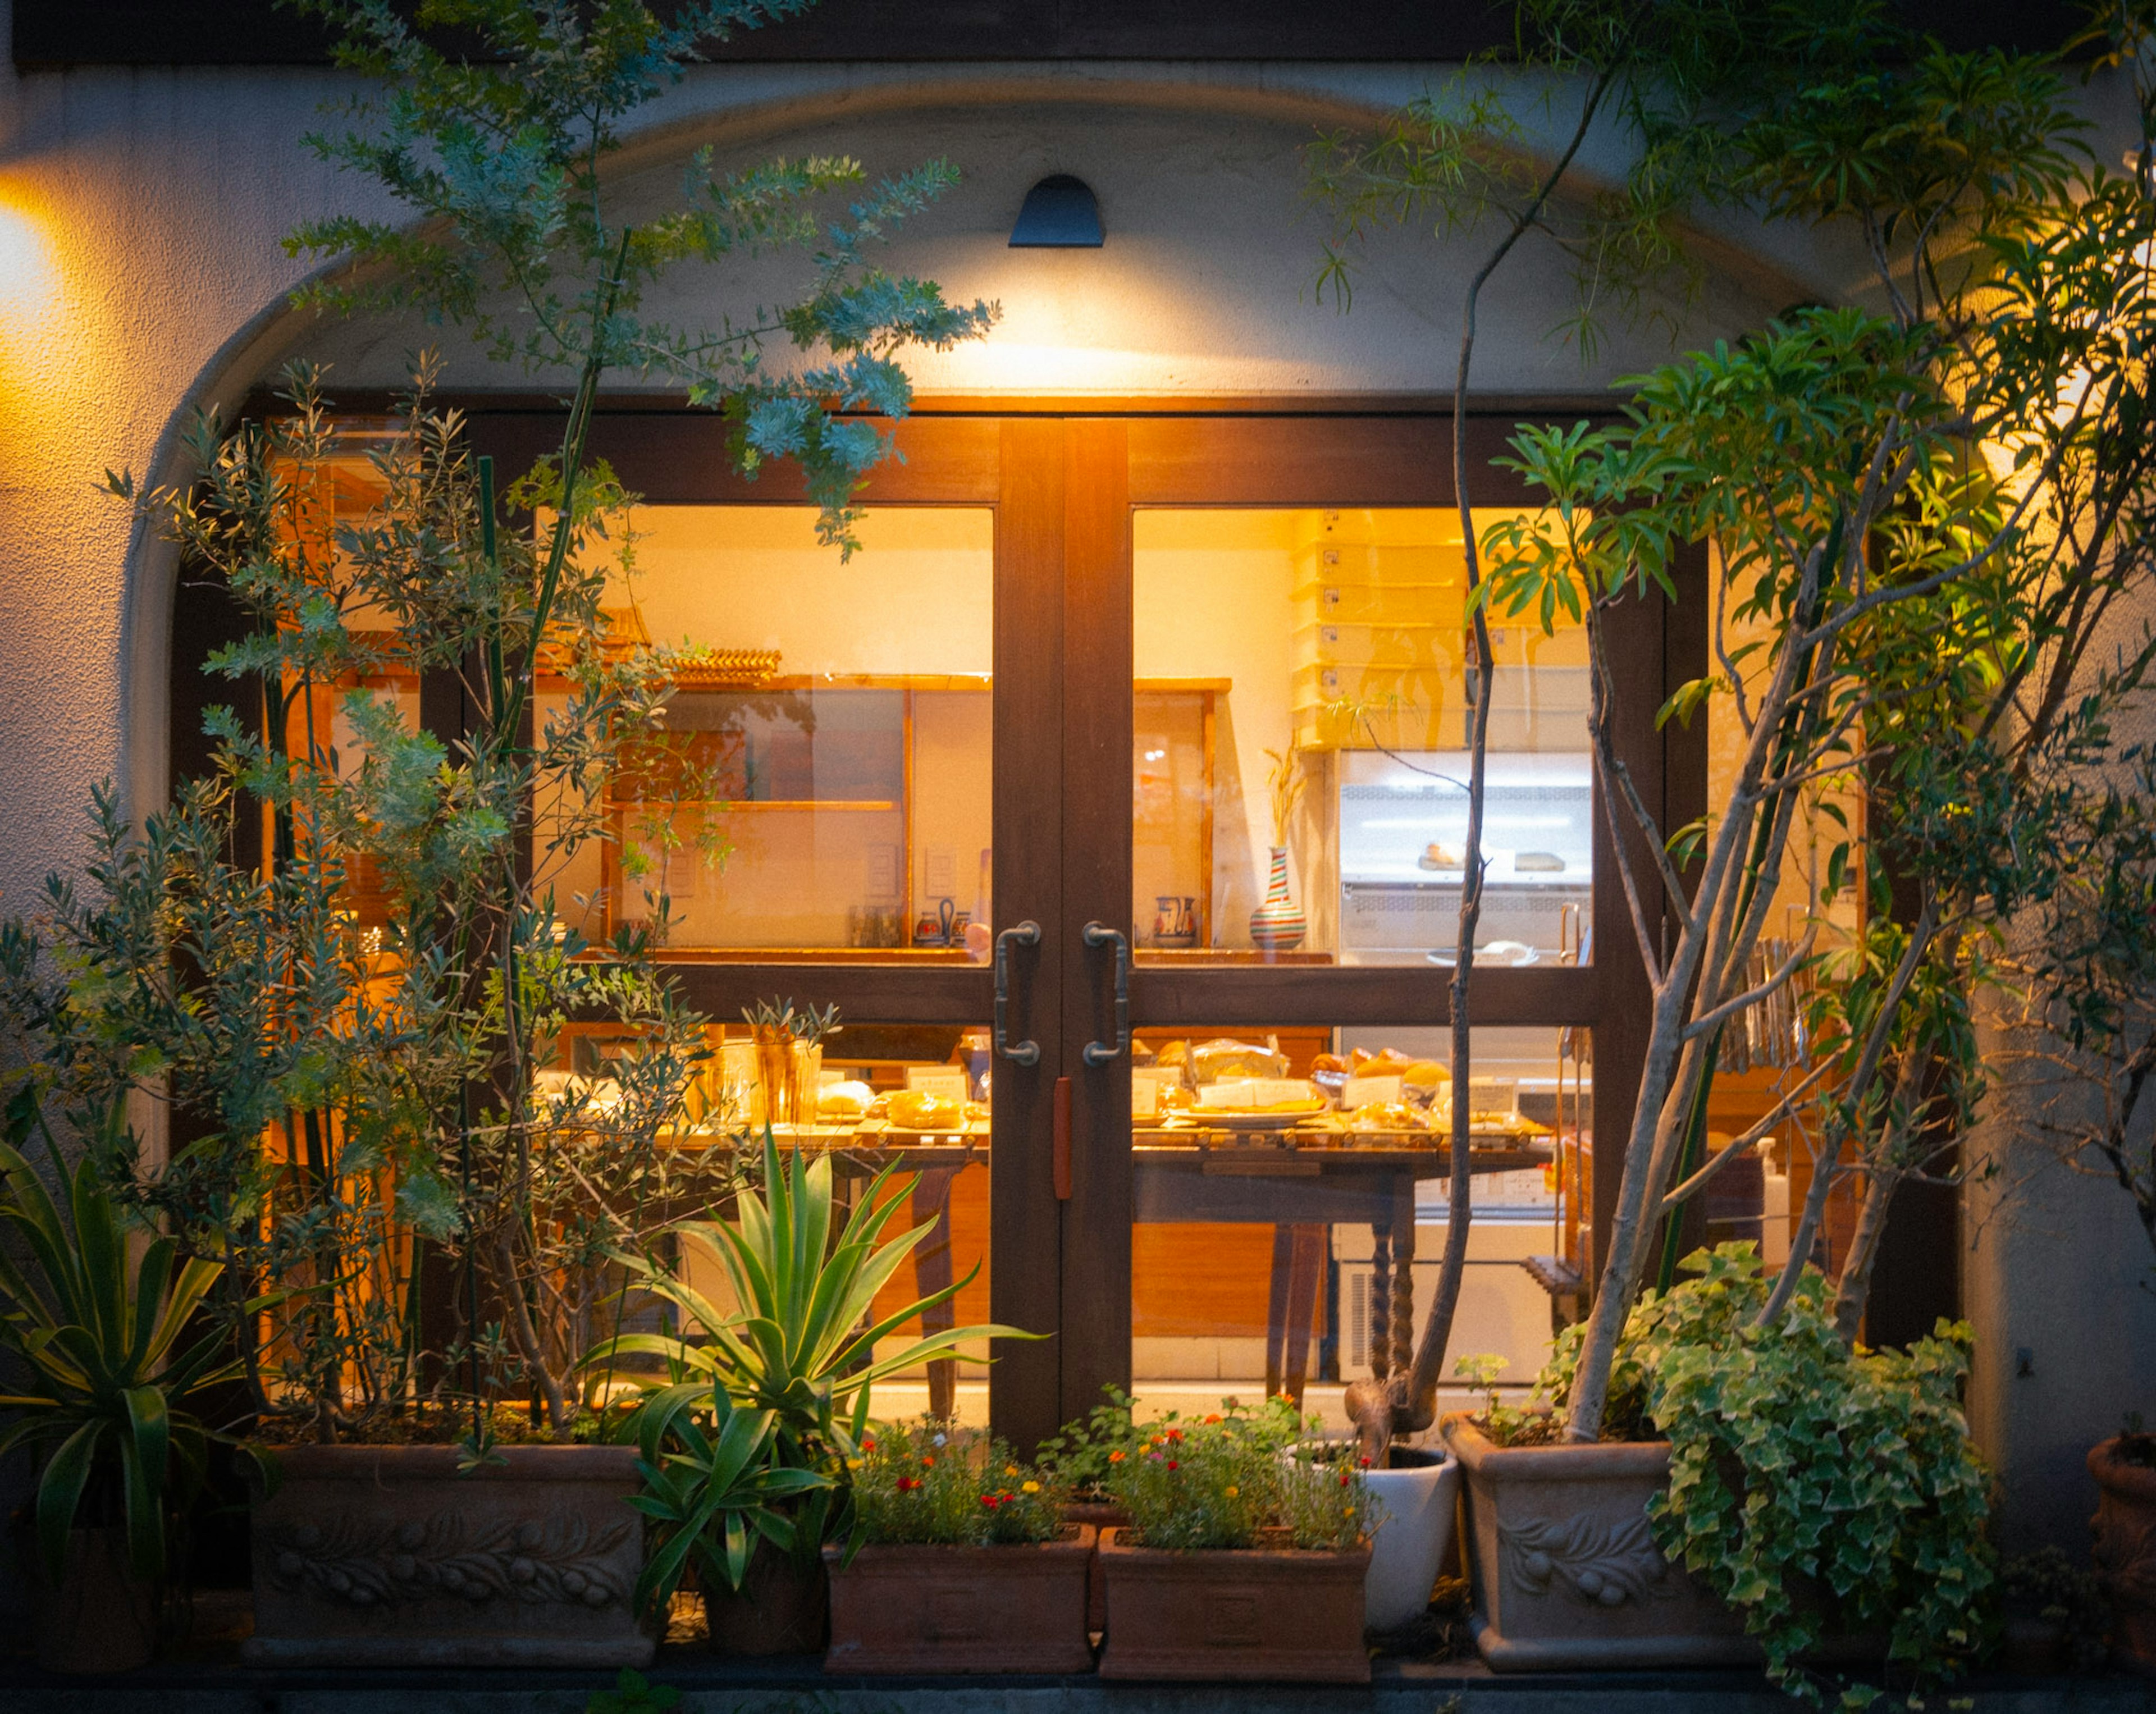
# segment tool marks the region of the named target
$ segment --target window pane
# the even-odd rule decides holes
[[[1518,965],[1580,962],[1592,942],[1593,809],[1586,731],[1587,670],[1584,632],[1511,623],[1491,627],[1492,671],[1471,670],[1459,519],[1450,511],[1152,511],[1136,514],[1133,913],[1142,951],[1149,956],[1377,964],[1449,963],[1454,957],[1465,835],[1467,714],[1487,680],[1491,697],[1484,848],[1489,867],[1477,950],[1486,962]],[[1478,530],[1506,515],[1477,512]]]
[[[1156,1408],[1208,1408],[1220,1398],[1286,1389],[1340,1429],[1343,1384],[1407,1359],[1431,1301],[1445,1244],[1450,1097],[1445,1031],[1305,1028],[1261,1033],[1142,1030],[1134,1058],[1133,1377],[1138,1395]],[[1495,1028],[1474,1032],[1474,1208],[1466,1280],[1447,1359],[1486,1351],[1506,1357],[1505,1381],[1524,1384],[1545,1360],[1552,1336],[1551,1258],[1578,1266],[1583,1209],[1590,1194],[1593,1067],[1585,1030]]]
[[[634,564],[609,586],[609,607],[621,644],[668,650],[675,686],[663,736],[643,747],[607,787],[604,837],[567,856],[553,875],[558,911],[590,934],[649,919],[661,897],[668,905],[670,952],[856,949],[866,956],[969,957],[968,926],[987,916],[990,829],[993,514],[983,509],[880,509],[867,514],[851,561],[815,542],[814,511],[796,506],[639,506],[628,521]],[[541,697],[540,718],[565,705],[566,685]]]

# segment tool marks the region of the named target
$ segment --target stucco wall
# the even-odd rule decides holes
[[[232,401],[298,350],[330,359],[346,386],[394,384],[420,328],[316,323],[282,306],[300,272],[277,241],[298,218],[334,208],[372,213],[360,188],[309,160],[298,141],[341,84],[326,72],[191,70],[17,74],[0,70],[0,910],[23,908],[44,872],[74,861],[91,783],[114,778],[138,812],[162,794],[171,564],[90,482],[107,467],[174,476],[177,428],[191,406]],[[1450,385],[1466,244],[1399,236],[1372,247],[1349,316],[1313,300],[1320,229],[1302,202],[1297,151],[1316,130],[1391,107],[1448,74],[1444,67],[1054,66],[707,68],[658,105],[618,187],[632,200],[669,192],[690,149],[710,141],[725,162],[811,151],[856,152],[879,172],[944,153],[968,175],[960,192],[906,230],[890,261],[1004,305],[1005,321],[989,342],[919,365],[921,384],[938,391],[1137,394],[1438,393]],[[2076,1450],[2136,1405],[2156,1414],[2156,1354],[2146,1297],[2125,1288],[2141,1263],[2134,1233],[2068,1184],[2030,1208],[2029,1239],[1971,1296],[1986,1339],[1979,1420],[1989,1445],[2041,1506],[2015,1526],[2024,1533],[2071,1535]],[[1578,393],[1667,354],[1666,336],[1617,336],[1591,368],[1547,336],[1566,307],[1560,264],[1523,253],[1486,300],[1478,385],[1492,393]],[[1798,232],[1728,228],[1714,237],[1711,285],[1697,304],[1670,305],[1691,342],[1735,331],[1798,299],[1833,296],[1856,276],[1850,258]],[[1099,192],[1110,239],[1101,252],[1012,252],[1004,243],[1024,188],[1048,171],[1077,172]],[[682,274],[654,303],[687,322],[773,294],[773,276],[711,269]],[[1991,1381],[2023,1343],[2039,1352],[2035,1383]],[[455,382],[514,385],[478,370],[448,336]]]

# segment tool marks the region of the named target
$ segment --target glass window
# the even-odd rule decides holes
[[[1133,1378],[1138,1397],[1154,1409],[1208,1409],[1220,1398],[1286,1391],[1341,1430],[1344,1383],[1407,1361],[1431,1300],[1446,1240],[1450,1096],[1448,1034],[1433,1029],[1286,1028],[1271,1032],[1142,1029],[1134,1054]],[[1540,1368],[1551,1343],[1553,1259],[1576,1267],[1592,1173],[1592,1056],[1585,1029],[1492,1028],[1474,1032],[1473,1203],[1466,1276],[1449,1352],[1502,1354],[1506,1383],[1522,1385]]]
[[[1486,690],[1491,699],[1484,847],[1490,866],[1476,950],[1486,963],[1580,962],[1591,947],[1594,812],[1586,723],[1588,676],[1584,631],[1512,624],[1492,626],[1489,670],[1471,663],[1459,520],[1451,511],[1152,510],[1136,514],[1133,913],[1142,953],[1363,964],[1450,963],[1454,957],[1465,838],[1467,712]],[[1479,530],[1505,515],[1477,512]]]
[[[649,918],[660,897],[668,904],[670,952],[832,951],[964,959],[985,953],[990,841],[993,514],[984,509],[872,509],[858,527],[862,547],[849,561],[815,541],[813,510],[784,506],[638,506],[628,520],[631,563],[609,591],[615,631],[623,646],[661,649],[674,668],[665,732],[620,771],[607,788],[607,836],[582,847],[553,875],[558,912],[590,934]],[[542,680],[540,718],[564,701],[564,687]]]

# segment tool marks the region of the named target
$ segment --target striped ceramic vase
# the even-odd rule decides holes
[[[1270,870],[1267,893],[1263,901],[1250,913],[1250,927],[1253,946],[1265,952],[1286,952],[1299,947],[1305,937],[1308,926],[1303,909],[1291,898],[1288,885],[1287,849],[1276,844],[1270,848]]]

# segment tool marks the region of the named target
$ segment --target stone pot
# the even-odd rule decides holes
[[[145,1665],[153,1656],[157,1638],[158,1604],[156,1585],[133,1574],[124,1527],[77,1527],[69,1536],[59,1587],[48,1584],[41,1568],[33,1568],[28,1578],[33,1593],[36,1662],[41,1670],[60,1674],[105,1674],[126,1671]]]
[[[715,1652],[747,1657],[819,1653],[825,1648],[829,1629],[830,1585],[826,1568],[820,1559],[803,1566],[760,1542],[753,1551],[739,1590],[705,1589],[708,1646]]]
[[[1364,1586],[1370,1556],[1367,1548],[1345,1552],[1265,1549],[1168,1551],[1122,1545],[1113,1530],[1105,1532],[1098,1552],[1106,1578],[1107,1624],[1099,1673],[1105,1679],[1300,1681],[1365,1684],[1371,1679],[1369,1659],[1363,1643]]]
[[[634,1587],[642,1564],[643,1518],[625,1502],[640,1486],[633,1446],[537,1445],[501,1448],[502,1462],[460,1474],[455,1447],[307,1446],[279,1450],[282,1481],[275,1496],[257,1498],[251,1516],[256,1628],[242,1650],[249,1661],[274,1665],[634,1666],[650,1661],[654,1641],[633,1611]]]
[[[830,1642],[824,1668],[833,1673],[1081,1673],[1093,1668],[1086,1612],[1087,1573],[1095,1556],[1096,1531],[1081,1526],[1067,1539],[1034,1545],[987,1547],[865,1544],[846,1566],[836,1545],[823,1549],[830,1587]]]
[[[1741,1618],[1662,1557],[1654,1541],[1645,1507],[1668,1481],[1667,1443],[1602,1444],[1498,1448],[1461,1414],[1445,1418],[1441,1432],[1463,1469],[1475,1603],[1473,1626],[1479,1650],[1491,1666],[1500,1670],[1561,1670],[1758,1662],[1761,1651],[1744,1634]]]
[[[2094,1561],[2114,1614],[2113,1652],[2119,1663],[2145,1673],[2156,1674],[2156,1467],[2126,1457],[2125,1435],[2101,1442],[2088,1453],[2086,1465],[2099,1489],[2098,1507],[2092,1520]]]
[[[1368,1491],[1381,1506],[1372,1536],[1371,1558],[1365,1585],[1365,1624],[1373,1631],[1392,1631],[1414,1621],[1425,1612],[1440,1570],[1451,1548],[1460,1469],[1458,1459],[1395,1447],[1389,1468],[1363,1472]]]

